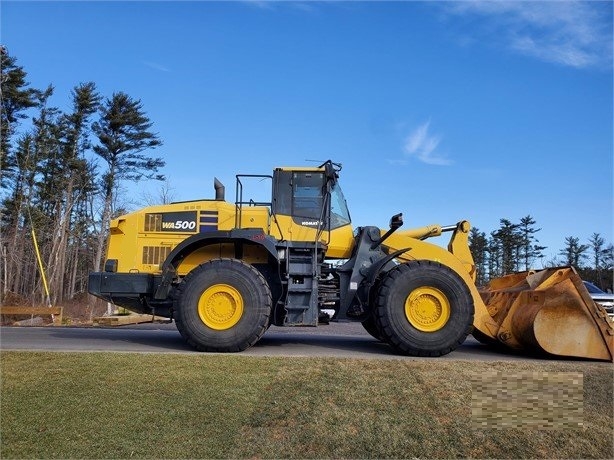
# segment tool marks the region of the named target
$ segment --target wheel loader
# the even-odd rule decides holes
[[[256,344],[270,325],[290,327],[315,326],[332,321],[359,321],[370,335],[390,345],[398,353],[415,356],[442,356],[456,349],[472,333],[482,342],[496,342],[525,352],[608,360],[612,361],[613,329],[605,311],[593,302],[574,270],[568,267],[521,274],[494,281],[483,293],[475,286],[476,268],[468,245],[469,221],[463,220],[450,226],[432,225],[402,231],[402,213],[391,216],[389,229],[367,226],[354,228],[339,182],[340,166],[329,160],[317,167],[279,167],[270,175],[237,174],[235,202],[225,201],[225,187],[214,178],[215,198],[153,206],[112,220],[104,271],[89,274],[89,293],[132,311],[171,318],[184,339],[197,350],[215,352],[239,352]],[[251,179],[271,181],[271,201],[256,201],[244,195],[244,183]],[[447,249],[426,241],[450,232]]]

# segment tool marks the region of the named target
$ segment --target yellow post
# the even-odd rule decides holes
[[[44,269],[38,246],[37,241],[35,234],[34,227],[32,226],[31,233],[36,254],[38,263],[42,278],[46,296],[47,303],[49,307],[51,306],[49,290]]]

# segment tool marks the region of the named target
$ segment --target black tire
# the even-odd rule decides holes
[[[473,300],[470,291],[461,277],[448,267],[433,261],[409,261],[390,270],[383,279],[375,301],[376,307],[375,312],[380,332],[384,338],[397,352],[414,356],[439,356],[449,353],[461,345],[472,330],[474,311]]]
[[[182,336],[188,343],[199,351],[222,352],[238,352],[246,349],[255,344],[265,332],[269,323],[272,301],[271,291],[265,279],[257,269],[241,260],[233,259],[217,259],[205,263],[192,270],[184,279],[178,289],[175,305],[175,319],[177,328]]]
[[[382,335],[380,331],[376,322],[376,319],[374,315],[370,315],[366,320],[361,323],[364,329],[373,337],[379,341],[384,342],[386,341]]]

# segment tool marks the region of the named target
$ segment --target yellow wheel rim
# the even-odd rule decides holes
[[[237,324],[242,316],[244,308],[243,299],[241,295],[234,287],[224,284],[216,284],[205,290],[201,296],[198,303],[198,314],[203,323],[209,327],[216,330],[226,330],[231,328]]]
[[[434,332],[439,330],[446,324],[450,317],[451,309],[450,304],[446,296],[439,290],[433,287],[428,287],[424,286],[415,289],[409,294],[405,302],[405,315],[410,324],[417,329],[424,332]]]

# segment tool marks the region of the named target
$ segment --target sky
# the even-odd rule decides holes
[[[330,159],[343,165],[340,180],[355,226],[376,225],[386,228],[392,215],[402,211],[406,229],[434,223],[448,225],[464,219],[488,235],[505,219],[516,223],[529,214],[535,220],[546,261],[556,257],[570,235],[586,244],[594,232],[613,243],[613,3],[609,1],[422,2],[202,1],[171,2],[145,1],[32,2],[3,0],[0,5],[0,40],[26,72],[32,88],[56,87],[51,104],[69,111],[70,91],[80,83],[94,81],[104,98],[121,91],[140,101],[164,145],[150,153],[163,159],[172,196],[176,201],[214,197],[213,176],[225,183],[227,200],[235,201],[235,174],[270,174],[277,166],[313,166]],[[159,194],[160,182],[126,184],[126,199]]]

